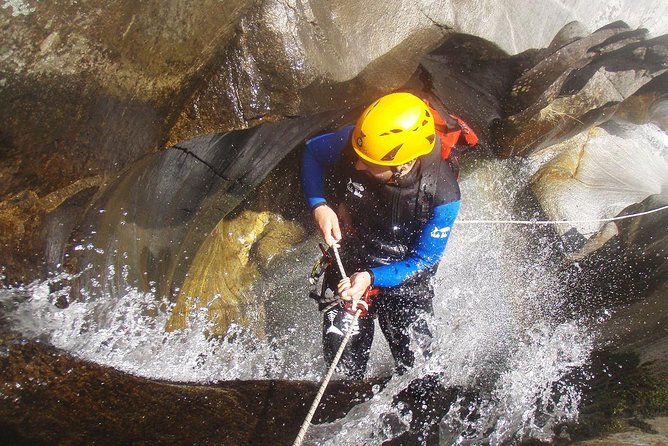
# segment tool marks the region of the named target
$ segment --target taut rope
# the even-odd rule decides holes
[[[456,220],[454,224],[507,224],[530,225],[564,224],[585,223],[608,222],[627,219],[645,215],[668,209],[668,205],[638,213],[603,219],[575,220],[495,220]]]
[[[309,427],[316,410],[330,380],[348,342],[362,310],[358,309],[354,316],[335,356],[322,382],[318,392],[304,421],[293,445],[298,446],[303,442],[305,435]],[[346,275],[339,255],[337,245],[332,246],[334,252],[337,264],[343,279],[349,279]]]

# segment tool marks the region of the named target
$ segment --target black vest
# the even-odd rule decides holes
[[[419,158],[417,163],[406,176],[399,178],[393,185],[379,182],[364,172],[357,171],[354,167],[357,157],[352,148],[348,147],[344,151],[341,162],[337,165],[328,178],[335,193],[334,201],[346,205],[352,220],[353,234],[344,240],[345,247],[342,251],[351,267],[359,270],[395,262],[408,257],[420,234],[424,225],[432,216],[434,206],[460,200],[460,192],[455,176],[449,163],[440,159],[440,151],[435,149],[430,153]],[[436,141],[435,148],[440,147],[440,142]]]

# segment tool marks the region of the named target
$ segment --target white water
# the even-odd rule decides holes
[[[470,420],[460,417],[459,406],[472,404],[460,399],[440,424],[442,444],[501,444],[528,438],[548,440],[556,423],[577,418],[578,393],[561,381],[570,371],[586,363],[593,340],[576,321],[555,322],[560,301],[559,284],[554,276],[553,241],[549,234],[532,233],[538,229],[488,225],[484,226],[456,225],[436,282],[435,317],[429,321],[435,337],[433,357],[419,359],[416,367],[404,376],[392,378],[372,399],[354,408],[345,418],[328,425],[312,426],[306,441],[317,445],[378,444],[408,428],[408,422],[392,404],[393,397],[414,379],[429,374],[439,373],[442,385],[476,389],[480,396],[475,404],[478,417]],[[85,359],[149,378],[196,382],[268,378],[320,380],[325,368],[320,349],[319,315],[313,302],[306,298],[306,277],[318,252],[313,243],[302,246],[295,262],[268,278],[258,292],[265,300],[269,314],[271,340],[260,340],[235,327],[225,341],[207,339],[203,333],[206,325],[203,313],[195,314],[187,332],[164,333],[169,306],[166,302],[156,302],[154,295],[130,290],[115,302],[72,302],[66,310],[53,306],[57,293],[50,294],[48,282],[0,291],[0,300],[14,329],[28,337],[41,339]],[[461,186],[464,195],[461,219],[505,219],[514,217],[517,198],[513,192],[519,190],[533,172],[519,161],[483,160],[463,175]],[[381,333],[377,330],[368,375],[390,375],[393,364]],[[102,326],[87,319],[101,309],[108,316]]]

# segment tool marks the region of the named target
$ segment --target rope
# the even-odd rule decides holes
[[[303,423],[295,441],[292,446],[298,446],[302,443],[311,421],[329,382],[348,342],[351,336],[354,327],[360,315],[362,310],[358,310],[354,316],[328,371],[324,378],[319,390]]]
[[[309,411],[292,446],[297,446],[301,445],[322,397],[339,361],[348,342],[352,334],[354,328],[362,311],[360,308],[355,314],[335,356],[323,380]],[[347,279],[338,251],[338,246],[333,245],[333,250],[342,278]]]
[[[454,224],[507,224],[530,225],[566,224],[583,223],[610,222],[646,215],[667,209],[668,209],[668,205],[643,212],[610,218],[602,219],[574,220],[493,220],[456,220]]]
[[[338,249],[338,247],[335,243],[332,247],[335,257],[340,273],[343,279],[347,279],[348,278],[346,273],[345,273]]]
[[[318,392],[302,425],[293,446],[299,446],[301,445],[322,397],[346,346],[351,336],[354,327],[360,315],[362,310],[358,310],[355,314],[351,323],[329,368],[322,382]],[[502,224],[535,225],[562,224],[609,222],[627,219],[646,215],[668,209],[668,205],[643,212],[610,218],[602,219],[572,220],[457,220],[454,224]],[[338,267],[340,271],[342,278],[347,279],[338,250],[338,245],[332,245]],[[339,304],[337,300],[333,305]]]

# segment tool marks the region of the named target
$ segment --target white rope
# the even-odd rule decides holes
[[[301,427],[293,446],[301,446],[308,428],[322,397],[349,340],[362,310],[361,309],[356,312],[327,373],[324,378],[308,413]],[[646,215],[668,209],[668,205],[643,212],[610,218],[602,219],[572,220],[462,220],[457,220],[454,224],[507,224],[530,225],[566,224],[583,223],[608,222],[622,220]],[[337,264],[343,279],[347,279],[340,257],[337,244],[332,246],[334,252]],[[333,304],[338,304],[338,301]]]
[[[334,244],[333,243],[332,247],[339,270],[341,275],[343,279],[347,279],[348,278],[346,273],[345,273],[338,249],[338,245]]]
[[[574,220],[495,220],[456,220],[454,224],[506,224],[529,225],[567,224],[584,223],[608,222],[622,220],[650,214],[666,209],[668,209],[668,205],[643,212],[627,215],[610,218],[602,219]]]
[[[301,445],[322,397],[340,359],[361,314],[362,310],[358,309],[353,318],[327,373],[324,378],[309,411],[292,446],[297,446]],[[335,245],[332,246],[341,275],[345,279],[347,279],[338,251],[338,247]]]
[[[351,336],[354,327],[362,311],[360,308],[355,314],[328,371],[312,404],[308,414],[303,423],[293,446],[298,446],[302,443],[311,421],[328,384],[347,344]]]

